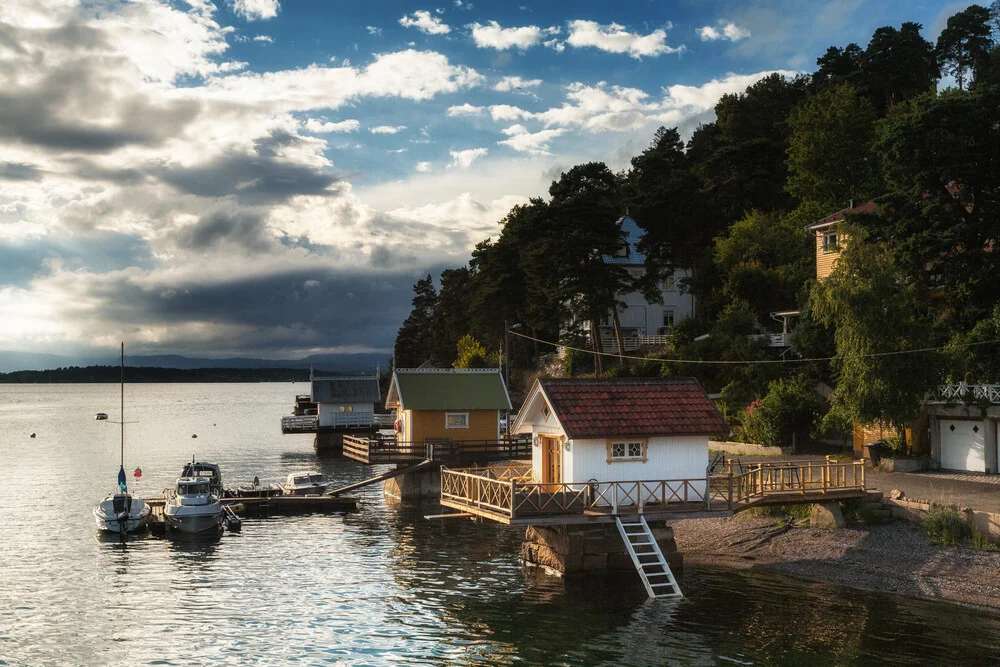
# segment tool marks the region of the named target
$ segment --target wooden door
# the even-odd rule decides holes
[[[561,467],[562,459],[560,443],[559,439],[550,437],[541,437],[542,459],[542,482],[546,484],[560,484],[562,480]]]

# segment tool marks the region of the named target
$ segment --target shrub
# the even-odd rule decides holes
[[[932,544],[949,545],[955,545],[972,537],[972,529],[968,522],[957,512],[953,509],[935,505],[931,507],[929,512],[922,522],[923,529],[930,539]]]
[[[798,375],[788,379],[779,379],[770,383],[766,395],[750,403],[742,414],[742,435],[743,441],[772,446],[788,446],[797,438],[800,442],[804,441],[813,430],[822,409],[822,400],[809,386],[804,376]]]

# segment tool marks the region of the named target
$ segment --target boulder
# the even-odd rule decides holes
[[[842,528],[846,525],[838,502],[828,502],[826,503],[817,503],[812,505],[810,517],[810,526],[813,528],[822,528],[827,529]]]

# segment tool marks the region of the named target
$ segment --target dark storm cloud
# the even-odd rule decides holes
[[[226,350],[265,356],[269,350],[287,350],[354,345],[378,348],[391,348],[398,327],[409,312],[413,283],[427,272],[438,274],[440,266],[414,274],[402,273],[361,275],[336,273],[333,269],[244,278],[221,284],[188,283],[141,285],[124,275],[110,276],[89,287],[90,294],[99,300],[102,319],[127,325],[139,322],[149,326],[178,325],[193,321],[250,326],[263,332],[276,327],[288,328],[279,340],[254,332],[247,334],[246,340],[225,340]],[[202,342],[178,338],[162,342],[157,349],[178,351],[204,349]]]
[[[276,131],[257,140],[253,154],[231,153],[217,157],[206,163],[191,167],[174,165],[166,166],[152,172],[157,178],[188,194],[205,197],[235,196],[240,202],[250,204],[271,204],[284,201],[295,195],[317,195],[332,196],[340,193],[339,178],[324,170],[311,166],[289,162],[279,157],[279,149],[302,143],[302,138],[283,131]]]
[[[0,161],[0,180],[17,181],[37,181],[42,179],[42,171],[32,164],[5,162]]]
[[[174,231],[168,236],[179,249],[198,252],[224,244],[235,244],[250,251],[265,252],[274,247],[276,242],[272,234],[268,232],[265,221],[260,214],[242,211],[219,211],[203,217],[197,222]]]
[[[200,104],[193,100],[155,101],[139,92],[116,90],[113,84],[92,61],[83,60],[70,63],[49,71],[43,80],[33,85],[8,87],[0,91],[0,136],[55,151],[75,151],[91,153],[107,153],[131,144],[156,145],[180,133],[199,113]],[[105,67],[111,67],[114,62],[105,62]],[[91,122],[90,118],[98,118],[101,122]]]

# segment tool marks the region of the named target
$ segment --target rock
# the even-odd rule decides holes
[[[905,493],[901,490],[897,489],[893,489],[889,495],[890,499],[897,500],[903,499],[905,497]]]
[[[830,502],[826,503],[819,503],[813,504],[810,516],[810,523],[811,527],[828,529],[839,528],[843,528],[845,523],[839,503],[835,502]]]

